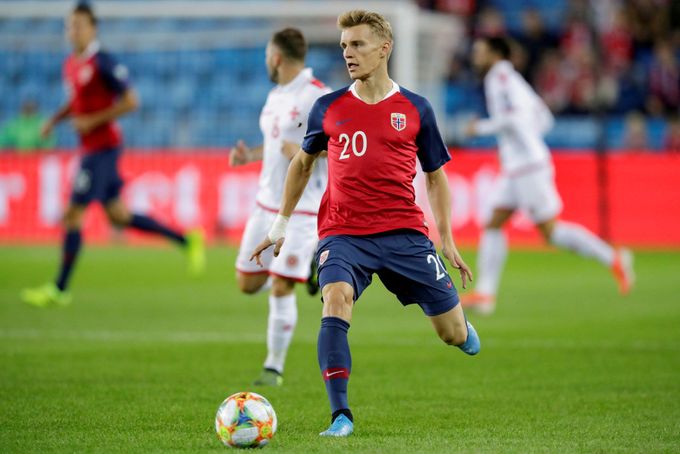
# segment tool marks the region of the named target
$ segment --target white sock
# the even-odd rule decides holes
[[[594,234],[582,226],[574,223],[560,221],[555,224],[550,240],[553,244],[559,247],[576,253],[582,256],[594,258],[607,266],[611,266],[614,260],[615,252],[612,247]]]
[[[297,313],[296,296],[294,293],[290,295],[279,297],[269,295],[269,311],[267,339],[268,354],[264,364],[264,368],[274,369],[283,374],[286,355],[293,335],[297,320]]]
[[[507,255],[507,245],[506,238],[501,229],[485,229],[482,234],[479,247],[478,256],[478,272],[476,290],[479,293],[490,296],[495,296],[499,287],[500,279]]]

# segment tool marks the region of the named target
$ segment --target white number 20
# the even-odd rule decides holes
[[[353,154],[358,157],[362,156],[366,153],[367,147],[367,139],[366,134],[362,131],[356,131],[350,139],[349,135],[345,133],[342,133],[339,138],[341,145],[344,142],[343,150],[339,158],[340,160],[347,159],[351,156],[348,151],[350,144],[351,144]],[[358,140],[359,136],[361,139],[361,150],[358,149]]]
[[[427,263],[434,263],[435,267],[436,275],[436,280],[440,280],[446,276],[446,269],[444,265],[439,257],[431,254],[427,255]]]

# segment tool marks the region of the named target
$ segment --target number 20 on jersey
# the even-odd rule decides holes
[[[367,138],[365,132],[361,131],[355,131],[351,137],[345,133],[340,134],[339,139],[341,145],[343,145],[343,149],[338,159],[340,160],[351,158],[350,149],[351,146],[351,153],[358,157],[363,156],[367,150]]]

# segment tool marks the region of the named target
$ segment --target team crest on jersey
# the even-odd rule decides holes
[[[326,261],[329,255],[330,250],[325,250],[320,254],[319,261],[319,266],[323,265]]]
[[[391,124],[392,126],[395,130],[400,131],[404,130],[406,126],[406,115],[402,113],[391,113]]]

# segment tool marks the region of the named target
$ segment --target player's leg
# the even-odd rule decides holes
[[[348,331],[350,326],[354,297],[353,286],[343,280],[322,285],[323,307],[321,325],[318,337],[317,349],[319,366],[324,380],[331,408],[331,426],[319,435],[324,436],[335,436],[342,437],[350,435],[353,431],[353,416],[349,407],[347,390],[349,378],[351,371],[351,355],[348,340]],[[339,267],[329,266],[327,274],[338,273],[337,279],[344,279],[339,275],[346,272]]]
[[[330,427],[320,436],[349,436],[353,431],[353,418],[348,401],[348,383],[351,370],[351,356],[348,341],[348,332],[352,316],[353,304],[372,280],[373,270],[379,269],[381,252],[373,240],[357,237],[332,236],[322,240],[318,245],[317,260],[319,271],[319,281],[322,291],[323,311],[317,347],[319,365],[326,387],[332,414]]]
[[[548,221],[538,223],[537,227],[546,241],[560,248],[574,252],[584,257],[593,258],[609,268],[617,282],[621,294],[627,294],[634,282],[633,259],[632,254],[625,248],[616,249],[584,227],[578,224],[560,220],[555,218]]]
[[[377,272],[379,277],[387,289],[396,295],[403,305],[418,304],[426,315],[430,318],[438,335],[446,344],[456,346],[469,355],[478,354],[480,347],[480,341],[473,327],[466,319],[459,301],[459,296],[442,258],[438,254],[431,240],[420,232],[407,232],[381,238],[384,267]]]
[[[205,268],[205,253],[203,236],[199,229],[184,234],[161,223],[149,216],[138,214],[134,214],[129,211],[118,195],[120,189],[116,189],[105,202],[105,210],[109,220],[114,225],[123,228],[131,228],[148,233],[162,236],[175,243],[183,249],[184,249],[187,255],[189,273],[196,275],[201,274]]]
[[[317,244],[316,221],[315,216],[293,215],[288,226],[288,234],[279,255],[273,258],[269,267],[270,274],[273,278],[271,291],[269,297],[269,308],[267,342],[268,352],[262,374],[255,384],[268,385],[282,385],[282,376],[284,369],[285,359],[293,336],[297,321],[297,303],[294,288],[296,282],[303,283],[309,278],[310,271],[308,263],[314,259]]]
[[[507,257],[507,241],[502,228],[514,213],[514,209],[498,207],[494,209],[490,220],[486,224],[481,234],[477,260],[477,281],[474,292],[462,295],[461,300],[464,306],[482,314],[491,314],[495,308],[496,297],[502,273]]]
[[[518,192],[522,206],[530,216],[546,241],[560,248],[574,252],[585,257],[593,258],[611,269],[619,285],[620,292],[624,294],[628,292],[633,282],[632,257],[629,251],[625,250],[617,251],[610,245],[582,226],[574,223],[559,220],[558,216],[562,208],[562,203],[554,181],[552,169],[546,169],[521,178],[518,182]]]
[[[460,304],[442,314],[429,316],[433,326],[440,339],[448,345],[457,346],[464,352],[470,355],[476,355],[480,350],[480,341],[475,329],[466,319],[462,308]]]
[[[26,289],[21,294],[22,299],[25,303],[40,307],[44,307],[52,304],[67,305],[72,300],[67,290],[68,284],[81,249],[82,241],[81,231],[84,213],[90,202],[99,198],[103,190],[103,179],[99,175],[101,167],[99,165],[102,159],[100,155],[91,155],[82,158],[78,172],[73,183],[70,203],[63,216],[62,223],[65,231],[62,243],[62,254],[59,271],[55,281],[36,288]]]
[[[464,307],[483,314],[490,314],[495,310],[496,297],[503,269],[507,256],[507,244],[504,232],[502,230],[503,226],[512,215],[518,204],[517,197],[511,180],[507,175],[501,174],[494,185],[491,197],[491,215],[486,221],[481,234],[477,258],[476,286],[473,292],[461,295],[461,301]]]
[[[63,217],[63,224],[65,231],[62,243],[62,253],[59,271],[55,282],[49,283],[42,286],[23,290],[21,296],[23,301],[28,304],[38,307],[44,307],[54,304],[64,306],[69,304],[71,300],[71,296],[67,291],[69,281],[81,248],[82,240],[81,229],[83,217],[86,207],[82,205],[70,204]]]
[[[285,278],[277,276],[273,276],[271,289],[269,297],[269,307],[267,337],[267,356],[265,360],[263,370],[259,378],[253,384],[261,386],[280,386],[283,382],[283,375],[287,353],[292,340],[297,322],[297,304],[294,290],[295,280]]]
[[[254,261],[250,261],[250,256],[252,252],[262,239],[267,235],[269,227],[275,218],[275,214],[265,211],[257,206],[252,212],[249,217],[245,227],[235,265],[237,285],[242,293],[251,295],[271,289],[272,279],[269,274],[269,270],[273,257],[272,249],[271,248],[263,252],[261,257],[264,265],[263,267],[258,266]]]

